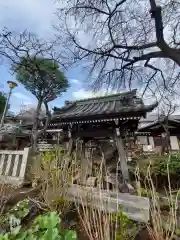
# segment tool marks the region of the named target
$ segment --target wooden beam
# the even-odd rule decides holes
[[[91,175],[92,171],[92,160],[90,156],[90,152],[87,150],[89,150],[86,145],[85,141],[82,140],[82,144],[80,158],[81,163],[80,170],[80,183],[84,185],[86,184],[87,176],[90,175]]]
[[[62,132],[64,130],[60,129],[47,129],[46,132]],[[40,131],[40,130],[39,129],[39,131]]]
[[[81,132],[76,132],[72,135],[77,138],[77,137],[84,138],[99,138],[103,137],[104,138],[111,137],[112,135],[112,130],[104,129],[106,130],[95,129],[91,129],[93,130],[87,130],[87,131],[85,130]]]
[[[88,187],[81,186],[73,184],[68,187],[66,192],[65,197],[67,200],[72,201],[79,204],[88,205],[92,207],[101,211],[103,211],[111,213],[122,211],[126,213],[130,219],[137,221],[148,223],[149,219],[150,202],[148,198],[127,194],[129,193],[122,193],[115,191],[100,190],[96,188]]]
[[[72,138],[69,139],[68,148],[68,152],[69,156],[71,156],[74,148],[75,146],[74,147],[75,143],[74,145],[74,139]]]
[[[121,170],[124,180],[127,180],[125,181],[130,182],[129,171],[128,172],[128,167],[125,154],[124,146],[122,138],[120,134],[120,131],[114,131],[114,138],[117,148],[119,156],[120,166],[121,166]]]
[[[86,158],[85,151],[85,143],[83,140],[82,145],[81,151],[82,149],[81,156],[81,160],[80,158],[81,163],[79,164],[81,164],[80,169],[80,183],[83,184],[86,182],[87,172],[88,163]]]

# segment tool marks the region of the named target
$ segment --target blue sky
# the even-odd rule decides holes
[[[57,7],[59,3],[55,2],[52,0],[0,0],[0,29],[6,27],[12,31],[21,32],[27,29],[27,30],[47,39],[53,37],[53,33],[54,31],[52,25],[57,21],[55,13]],[[90,91],[85,91],[86,88],[82,81],[86,78],[86,74],[82,72],[80,67],[78,68],[70,69],[67,75],[71,86],[65,94],[59,98],[55,100],[50,103],[50,107],[57,106],[62,106],[65,100],[70,100],[84,98],[92,96],[94,94]],[[11,111],[19,112],[23,105],[36,105],[36,98],[30,93],[26,91],[22,85],[18,84],[18,86],[13,92],[12,96],[10,100]],[[13,76],[9,70],[9,66],[0,65],[0,90],[8,93],[7,80],[15,80],[15,76]]]
[[[0,29],[6,27],[13,32],[23,32],[25,29],[43,38],[48,40],[50,38],[54,37],[54,33],[53,24],[57,23],[58,20],[55,13],[57,9],[63,1],[49,0],[0,0]],[[80,66],[70,69],[66,75],[69,81],[71,86],[65,94],[50,103],[50,108],[53,108],[55,106],[59,107],[63,105],[65,100],[70,100],[81,99],[97,95],[102,95],[105,93],[103,90],[95,94],[91,90],[87,91],[87,83],[85,80],[87,75]],[[10,100],[11,111],[18,113],[23,106],[29,107],[36,106],[37,102],[35,97],[31,93],[26,91],[22,85],[18,84],[18,88],[14,89],[13,94]],[[7,81],[11,80],[15,81],[15,76],[12,76],[9,70],[9,66],[0,65],[0,91],[8,92]],[[81,37],[83,41],[87,42],[88,36],[83,34]],[[148,98],[148,103],[150,101]],[[152,103],[152,96],[151,101]]]

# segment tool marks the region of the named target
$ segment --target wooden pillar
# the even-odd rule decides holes
[[[149,136],[149,144],[153,147],[151,148],[155,148],[154,140],[152,136]]]
[[[90,151],[89,153],[89,148],[87,151],[86,146],[86,144],[84,140],[82,142],[81,153],[81,157],[80,161],[81,159],[80,168],[80,182],[81,184],[85,184],[87,180],[87,178],[90,174],[91,176],[92,170],[92,157]]]
[[[72,138],[69,139],[68,148],[68,152],[69,156],[71,156],[74,148],[74,139]]]
[[[114,139],[117,147],[119,158],[121,169],[122,174],[125,181],[126,180],[128,183],[130,180],[129,174],[128,167],[125,154],[124,146],[123,142],[119,129],[116,129],[115,133],[114,131]]]
[[[72,138],[69,139],[68,148],[68,155],[65,160],[67,161],[64,162],[63,169],[64,173],[62,175],[61,179],[61,183],[62,185],[67,182],[69,172],[68,170],[70,166],[72,158],[71,157],[73,152],[74,146],[74,139]]]
[[[60,132],[57,132],[57,144],[59,147],[60,141]]]
[[[71,159],[72,154],[75,147],[75,141],[73,137],[72,136],[71,131],[68,132],[69,137],[68,150],[68,158],[66,160],[66,164],[65,169],[68,169],[69,165],[70,165]]]
[[[85,183],[87,174],[87,164],[85,154],[86,156],[85,151],[86,151],[85,148],[85,143],[82,139],[81,155],[80,164],[80,183],[83,183],[81,184]]]
[[[91,142],[89,147],[86,152],[87,166],[87,174],[90,176],[92,176],[93,160],[92,155],[92,142]]]

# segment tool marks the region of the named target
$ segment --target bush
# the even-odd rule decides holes
[[[57,213],[55,212],[50,212],[40,216],[38,216],[33,223],[31,227],[27,230],[26,231],[22,229],[21,225],[19,225],[15,227],[9,232],[3,235],[0,235],[0,240],[13,240],[17,239],[22,240],[28,239],[29,240],[33,240],[38,239],[47,240],[51,239],[52,240],[75,240],[77,239],[76,232],[71,230],[62,230],[60,226],[61,221]]]
[[[162,160],[158,161],[155,162],[152,167],[152,174],[156,176],[159,175],[164,176],[168,176],[168,170],[170,176],[173,175],[179,175],[180,173],[180,154],[176,154],[170,155],[168,155],[170,156]]]
[[[137,165],[138,165],[139,170],[142,177],[146,177],[147,173],[147,169],[149,169],[150,172],[152,177],[161,176],[167,177],[169,172],[170,177],[171,176],[178,176],[180,173],[180,154],[179,153],[175,154],[172,154],[164,156],[149,156],[149,158],[147,159],[139,159],[136,166],[135,166],[132,168],[132,172],[134,175],[137,168]]]

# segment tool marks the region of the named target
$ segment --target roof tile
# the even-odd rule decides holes
[[[157,105],[157,103],[149,106],[145,106],[141,98],[136,97],[136,90],[134,90],[129,92],[123,93],[115,94],[107,96],[95,98],[85,99],[72,102],[62,108],[54,108],[54,117],[52,118],[56,118],[57,116],[61,119],[72,119],[76,118],[93,117],[98,117],[104,115],[108,117],[112,115],[125,115],[123,114],[137,115],[134,113],[138,112],[147,113],[145,112],[152,111]]]

